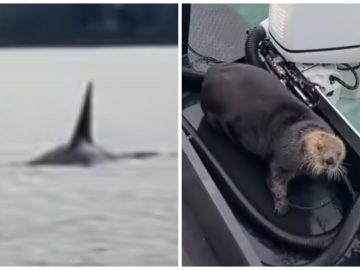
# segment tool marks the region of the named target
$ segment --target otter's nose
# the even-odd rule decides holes
[[[335,163],[335,159],[332,157],[330,157],[325,160],[326,165],[331,166],[329,165],[334,165]]]

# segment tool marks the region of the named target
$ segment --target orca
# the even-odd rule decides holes
[[[159,155],[159,152],[138,152],[115,154],[108,152],[95,144],[92,134],[92,102],[93,82],[87,84],[85,97],[81,111],[76,126],[70,141],[67,143],[45,153],[26,163],[31,166],[40,165],[56,165],[92,166],[100,163],[122,159],[144,159]]]

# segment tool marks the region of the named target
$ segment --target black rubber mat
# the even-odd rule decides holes
[[[292,207],[286,215],[280,216],[274,213],[273,208],[273,201],[270,193],[267,189],[265,180],[268,172],[267,165],[263,163],[254,156],[239,147],[236,147],[220,134],[215,131],[204,121],[202,112],[199,103],[189,107],[182,112],[185,118],[196,131],[201,140],[235,185],[237,190],[241,192],[252,205],[267,219],[280,228],[294,234],[301,235],[315,235],[324,233],[336,227],[341,221],[347,207],[342,199],[345,195],[346,189],[342,184],[331,182],[324,178],[314,179],[307,178],[297,179],[293,181],[289,184],[289,200],[297,207]],[[219,182],[220,188],[223,183]]]

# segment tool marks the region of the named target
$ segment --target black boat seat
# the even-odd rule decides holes
[[[329,231],[337,227],[346,213],[348,206],[346,200],[342,200],[347,191],[343,184],[334,181],[330,181],[324,177],[317,177],[317,179],[306,177],[295,179],[289,183],[288,197],[292,206],[287,214],[280,216],[273,211],[273,200],[271,195],[266,186],[266,179],[268,172],[267,165],[256,157],[239,147],[234,146],[228,139],[207,124],[199,104],[198,103],[183,110],[183,117],[196,133],[201,142],[206,146],[208,152],[201,150],[198,146],[197,150],[201,158],[210,154],[221,168],[233,182],[233,187],[239,192],[270,222],[283,230],[296,235],[319,235]],[[225,193],[229,186],[218,177],[213,177],[222,192]],[[226,194],[222,194],[229,200],[234,212],[237,204],[236,197]],[[207,159],[205,163],[212,174],[219,169]]]

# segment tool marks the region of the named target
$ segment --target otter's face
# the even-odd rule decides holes
[[[314,174],[320,174],[324,173],[331,177],[342,175],[342,171],[345,173],[342,163],[346,154],[346,149],[344,143],[336,136],[332,134],[327,133],[323,131],[311,131],[304,136],[304,160],[307,164],[307,167],[311,169]]]

